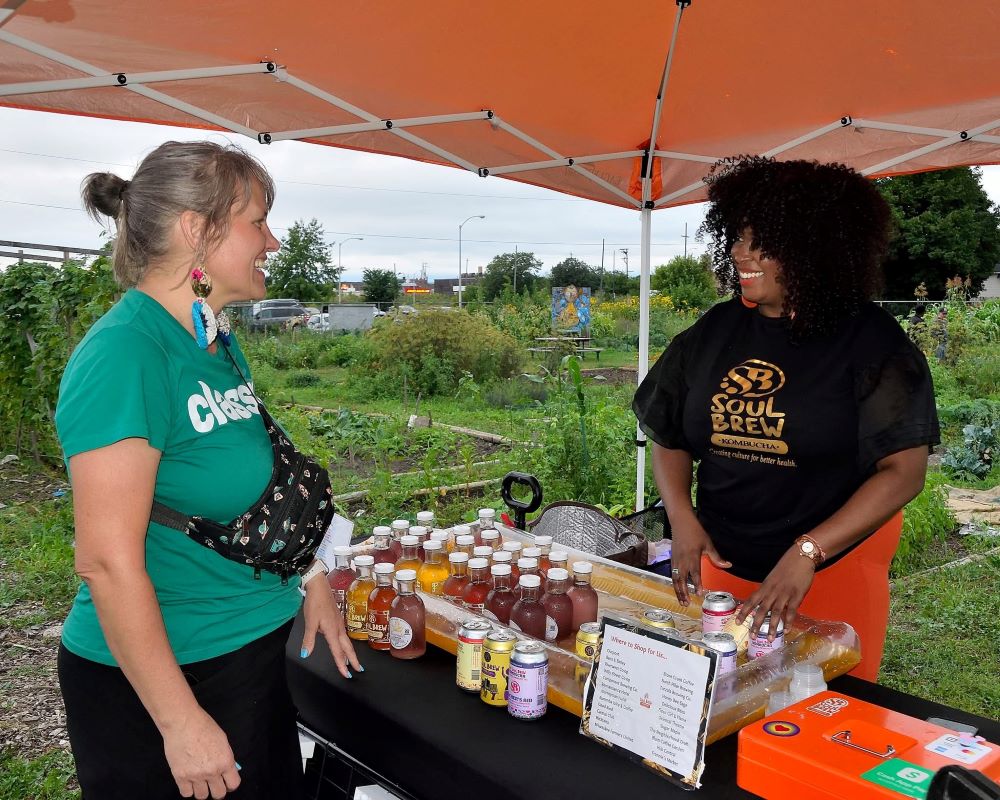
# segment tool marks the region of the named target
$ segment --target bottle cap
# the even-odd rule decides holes
[[[392,530],[405,530],[409,528],[410,524],[408,520],[402,519],[397,519],[392,522],[391,525]]]
[[[431,531],[430,538],[433,540],[445,542],[451,537],[448,531],[440,529],[436,529]]]
[[[561,568],[550,568],[547,573],[547,578],[550,580],[554,580],[558,581],[563,580],[567,580],[569,576],[568,570]]]
[[[352,554],[352,550],[350,546],[340,545],[342,546],[336,546],[332,549],[335,556],[349,556]]]
[[[519,581],[520,586],[528,588],[536,588],[540,586],[541,580],[540,576],[529,574],[527,575],[521,575]]]
[[[414,581],[416,578],[416,574],[415,570],[409,569],[406,569],[397,571],[395,576],[397,581]]]
[[[400,540],[401,544],[405,546],[416,546],[419,542],[418,536],[408,534],[401,537]]]
[[[474,558],[469,561],[469,569],[486,569],[489,565],[489,561],[484,558]]]
[[[484,541],[488,540],[493,541],[499,538],[500,535],[499,532],[493,529],[488,529],[481,532],[481,537]]]
[[[471,534],[471,526],[464,524],[455,525],[452,529],[456,537],[460,536],[469,535]]]
[[[419,537],[424,537],[428,535],[428,528],[424,526],[420,525],[414,525],[409,528],[409,534]]]
[[[522,556],[527,557],[538,559],[541,557],[542,552],[539,547],[529,547],[522,550]]]
[[[392,574],[395,570],[394,564],[385,562],[381,562],[374,565],[373,570],[375,574]]]
[[[512,562],[513,554],[508,551],[504,551],[495,551],[492,556],[492,560],[496,563],[502,562],[504,563],[508,563]]]
[[[511,566],[508,564],[494,564],[491,568],[491,574],[495,576],[503,576],[511,574]]]
[[[443,548],[443,543],[439,540],[431,539],[424,541],[422,546],[425,551],[430,551],[434,552],[439,551]]]
[[[518,568],[523,571],[533,569],[537,569],[538,565],[538,559],[529,557],[522,557],[518,559],[517,564]]]
[[[467,546],[474,543],[475,539],[474,536],[467,534],[464,534],[456,536],[456,545],[461,546]]]
[[[373,536],[388,535],[392,535],[392,529],[388,526],[375,526],[373,529]]]
[[[490,558],[494,552],[492,547],[485,545],[482,545],[474,547],[473,554],[475,557]]]
[[[492,508],[481,508],[478,512],[479,518],[485,518],[494,519],[496,515],[496,511]]]
[[[572,563],[572,567],[574,573],[581,574],[591,574],[593,570],[593,565],[587,561],[580,561]]]
[[[546,545],[551,545],[553,541],[552,536],[544,535],[538,535],[534,537],[534,542],[536,546],[540,547]]]
[[[513,553],[517,553],[522,551],[523,547],[522,543],[518,541],[507,541],[502,545],[502,549],[509,552]]]
[[[549,558],[550,562],[560,562],[564,563],[568,562],[569,553],[565,551],[554,551],[549,554]]]
[[[421,525],[429,527],[433,522],[435,517],[434,512],[425,510],[417,513],[416,516],[417,522]]]
[[[374,557],[370,555],[357,555],[354,560],[356,566],[372,566],[374,563]]]
[[[448,558],[450,562],[454,563],[458,563],[465,562],[469,561],[469,556],[466,552],[457,551],[449,554]]]

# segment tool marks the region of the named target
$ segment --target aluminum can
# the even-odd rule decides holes
[[[514,719],[529,720],[538,719],[544,715],[547,709],[548,667],[548,657],[543,645],[535,641],[521,641],[515,646],[511,658],[508,676],[507,696],[508,712]]]
[[[456,683],[459,688],[468,692],[481,692],[482,678],[481,672],[484,640],[489,632],[491,627],[487,621],[479,619],[472,619],[465,622],[461,627],[458,634],[456,675]]]
[[[702,629],[703,633],[723,631],[726,625],[735,617],[737,604],[732,594],[725,592],[708,592],[705,596],[702,606]]]
[[[737,645],[734,637],[730,633],[713,631],[703,634],[701,642],[708,648],[713,650],[719,654],[717,661],[717,678],[735,670],[737,665]]]
[[[504,629],[492,629],[483,641],[482,662],[482,682],[480,696],[483,702],[493,706],[503,707],[507,705],[506,691],[512,652],[517,641],[517,637],[512,631]]]
[[[581,657],[589,661],[593,660],[595,655],[600,637],[600,622],[585,622],[581,626],[577,634],[576,641],[576,654]]]
[[[779,619],[777,624],[775,637],[772,643],[768,641],[771,621],[769,613],[767,617],[761,625],[757,635],[750,638],[747,648],[747,657],[752,660],[763,657],[783,647],[784,632],[783,627],[783,621]]]
[[[651,609],[644,612],[641,619],[643,623],[652,627],[662,629],[675,629],[676,625],[671,614],[665,610],[655,609]]]

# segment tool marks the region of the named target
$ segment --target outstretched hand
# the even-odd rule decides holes
[[[756,636],[761,625],[770,612],[772,623],[769,627],[768,640],[773,641],[777,632],[777,624],[773,621],[781,619],[786,631],[796,617],[799,606],[811,587],[815,572],[815,567],[812,560],[799,554],[796,550],[791,549],[784,554],[759,587],[742,605],[737,614],[737,621],[741,624],[748,615],[754,617],[750,636]]]
[[[690,605],[688,583],[695,587],[695,593],[699,595],[704,591],[701,581],[701,561],[703,556],[708,557],[712,564],[721,569],[729,569],[733,564],[720,556],[707,533],[696,519],[692,519],[688,524],[674,528],[672,533],[673,541],[671,557],[673,586],[678,600],[682,606]]]
[[[347,634],[344,619],[338,608],[328,584],[325,580],[320,577],[312,580],[306,585],[306,593],[303,605],[304,631],[300,656],[304,659],[311,654],[314,648],[317,633],[321,633],[326,640],[339,672],[346,678],[353,678],[349,666],[360,672],[365,671],[357,657],[351,640]]]

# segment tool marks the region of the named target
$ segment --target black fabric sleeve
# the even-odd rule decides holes
[[[858,408],[858,466],[865,473],[871,471],[880,459],[899,451],[921,445],[932,446],[941,442],[931,375],[925,357],[911,342],[903,339],[897,349],[861,366],[855,376],[855,396]]]
[[[666,350],[650,370],[639,386],[634,397],[632,407],[641,428],[648,438],[665,448],[692,451],[683,433],[683,410],[688,389],[685,374],[686,352],[690,338],[690,329],[675,336]]]

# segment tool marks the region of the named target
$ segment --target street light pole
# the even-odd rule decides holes
[[[462,231],[464,224],[473,219],[485,219],[485,215],[474,215],[469,217],[458,226],[459,240],[459,261],[458,284],[458,288],[459,310],[462,306],[462,270],[463,266],[462,259]]]
[[[356,240],[362,241],[364,237],[350,237],[343,240],[338,243],[338,304],[342,304],[342,283],[341,250],[343,243],[347,241]]]

